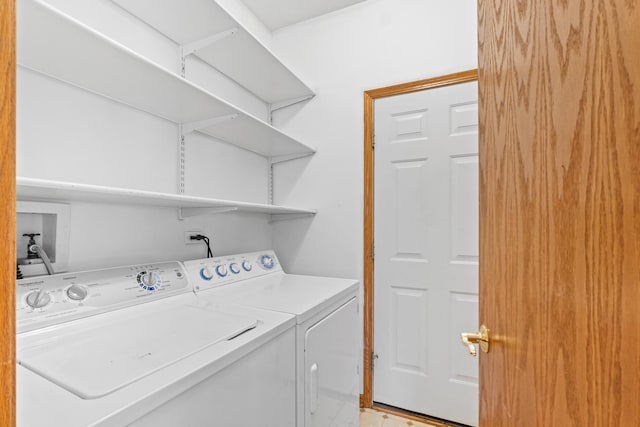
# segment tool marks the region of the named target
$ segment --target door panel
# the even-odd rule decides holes
[[[470,424],[477,424],[477,360],[464,357],[464,350],[458,342],[461,330],[477,328],[478,244],[478,217],[477,82],[470,82],[375,100],[375,129],[374,236],[375,242],[374,295],[374,350],[378,357],[375,365],[373,396],[374,401],[425,414]]]
[[[478,177],[479,173],[478,162],[478,155],[452,156],[450,168],[451,174],[450,179],[451,187],[450,191],[451,195],[451,263],[471,263],[477,266],[479,253],[478,242],[479,235],[478,220],[479,207],[478,202]],[[473,279],[470,283],[476,283]]]
[[[425,215],[424,208],[424,201],[415,196],[423,191],[423,186],[426,181],[428,172],[427,159],[415,159],[400,161],[392,161],[391,165],[393,169],[393,180],[392,187],[395,194],[394,212],[396,218],[395,229],[396,235],[392,259],[396,262],[426,262],[425,256],[426,252],[426,243],[424,239],[426,224],[419,220]]]
[[[394,370],[408,372],[419,375],[427,376],[427,350],[428,332],[426,311],[422,308],[428,306],[428,292],[424,290],[405,288],[391,285],[392,303],[391,312],[393,316],[390,329],[391,341],[391,366]]]
[[[480,319],[493,333],[490,353],[480,354],[480,426],[640,426],[640,185],[640,70],[639,3],[626,0],[554,2],[479,0],[480,166],[480,253]]]
[[[476,294],[457,292],[452,292],[450,302],[451,322],[449,332],[450,340],[448,344],[451,357],[450,364],[450,381],[458,382],[470,386],[477,386],[478,382],[478,364],[476,359],[470,356],[460,344],[460,331],[465,331],[469,325],[477,324],[478,314],[478,295]]]

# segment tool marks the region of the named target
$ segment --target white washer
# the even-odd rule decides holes
[[[26,279],[17,282],[17,411],[19,426],[178,426],[224,425],[229,426],[267,425],[275,427],[295,425],[294,316],[251,308],[240,308],[213,310],[194,295],[182,265],[177,261]]]
[[[359,282],[355,280],[287,274],[283,271],[273,250],[184,262],[198,297],[208,300],[214,309],[230,303],[285,313],[296,315],[296,325],[297,427],[359,426],[359,378],[358,292]]]

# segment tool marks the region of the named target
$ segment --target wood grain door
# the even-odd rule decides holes
[[[0,5],[0,82],[0,249],[0,366],[0,426],[11,426],[15,424],[15,307],[14,302],[16,271],[15,242],[15,66],[15,2],[11,0],[1,0]]]
[[[640,54],[640,2],[628,0],[546,1],[479,0],[480,225],[480,320],[492,330],[491,352],[480,355],[480,426],[640,426]]]

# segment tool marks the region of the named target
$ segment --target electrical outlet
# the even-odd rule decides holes
[[[200,230],[197,230],[193,231],[185,231],[184,237],[185,241],[185,244],[201,244],[202,242],[203,241],[197,240],[192,240],[190,236],[194,236],[203,234],[204,233]]]

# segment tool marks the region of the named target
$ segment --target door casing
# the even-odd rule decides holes
[[[0,62],[2,69],[0,76],[0,222],[0,245],[2,249],[0,260],[0,330],[1,338],[0,357],[0,426],[15,426],[15,282],[16,278],[15,233],[15,120],[16,113],[15,94],[16,47],[15,32],[15,0],[0,1]]]
[[[364,311],[363,379],[364,384],[360,407],[374,408],[373,399],[373,305],[373,278],[374,264],[373,251],[374,237],[373,233],[374,197],[374,103],[376,99],[440,87],[478,80],[478,69],[473,69],[460,72],[422,80],[369,90],[364,92],[364,208],[363,217],[364,229],[363,254],[364,258],[363,289],[364,298],[363,305]],[[418,421],[421,417],[415,417]]]

